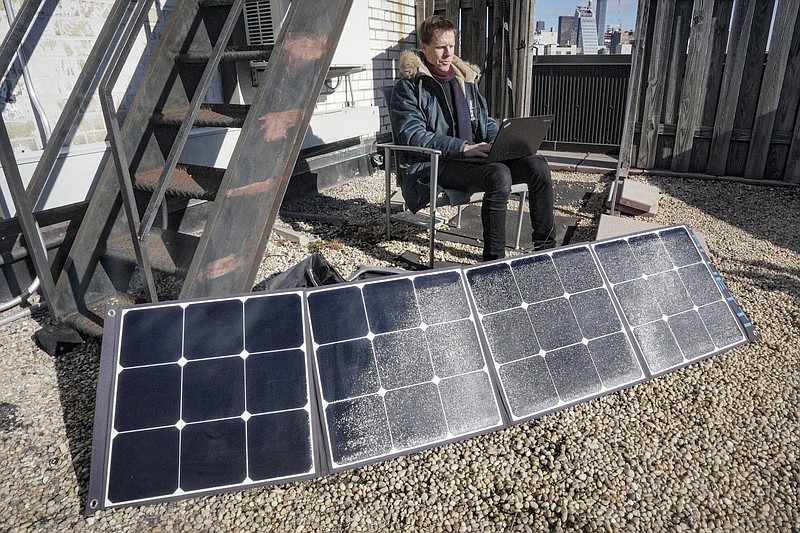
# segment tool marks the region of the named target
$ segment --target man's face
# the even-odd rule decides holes
[[[449,71],[451,66],[451,61],[454,53],[455,41],[455,32],[451,30],[446,31],[436,31],[433,38],[430,43],[421,43],[421,49],[427,61],[438,68],[443,71]]]

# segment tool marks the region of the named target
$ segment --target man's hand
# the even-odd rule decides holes
[[[492,145],[490,143],[482,142],[477,144],[466,144],[463,150],[463,154],[465,158],[485,158],[487,157]]]

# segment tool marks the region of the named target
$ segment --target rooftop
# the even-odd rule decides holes
[[[714,264],[761,334],[762,339],[648,382],[505,430],[320,479],[172,503],[103,511],[90,518],[82,517],[88,485],[95,393],[101,348],[100,339],[92,339],[70,354],[53,359],[33,343],[31,334],[49,319],[42,314],[0,327],[0,383],[0,455],[4,482],[0,486],[0,531],[173,531],[177,530],[240,531],[495,531],[590,529],[789,530],[800,526],[798,451],[800,447],[800,349],[797,342],[800,321],[800,190],[711,181],[638,176],[631,178],[658,187],[663,194],[657,216],[646,221],[664,225],[685,224],[703,235]],[[283,220],[300,238],[300,243],[273,237],[268,245],[258,278],[264,280],[319,250],[345,276],[364,264],[390,266],[403,250],[425,253],[426,233],[397,224],[391,240],[386,240],[382,218],[383,178],[379,172],[285,207]],[[572,242],[594,240],[611,178],[580,172],[555,171],[559,189],[587,191],[585,195],[563,194],[556,213],[578,219]],[[438,242],[439,258],[462,262],[477,262],[481,249],[464,243]],[[159,282],[168,289],[172,280],[162,277]]]

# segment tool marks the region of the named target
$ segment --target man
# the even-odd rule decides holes
[[[452,22],[440,16],[432,16],[423,21],[418,31],[419,51],[404,51],[399,60],[400,79],[394,88],[390,110],[395,137],[400,144],[437,149],[442,152],[438,180],[440,187],[473,192],[483,191],[482,215],[484,247],[483,261],[505,257],[505,224],[508,200],[512,183],[528,183],[534,249],[552,248],[555,244],[552,183],[547,161],[541,156],[535,155],[510,161],[481,164],[474,161],[486,158],[498,131],[497,122],[489,116],[485,99],[478,91],[479,68],[464,61],[454,55],[456,28]],[[417,211],[429,202],[430,165],[417,158],[404,172],[402,186],[404,197],[412,211]]]

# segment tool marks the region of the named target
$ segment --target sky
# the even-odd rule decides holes
[[[553,28],[557,32],[558,17],[565,15],[573,16],[577,5],[586,6],[588,2],[584,0],[536,0],[534,20],[544,20],[546,30]],[[606,26],[621,24],[624,30],[635,29],[638,0],[608,0],[606,14]],[[594,7],[596,2],[592,1]]]

